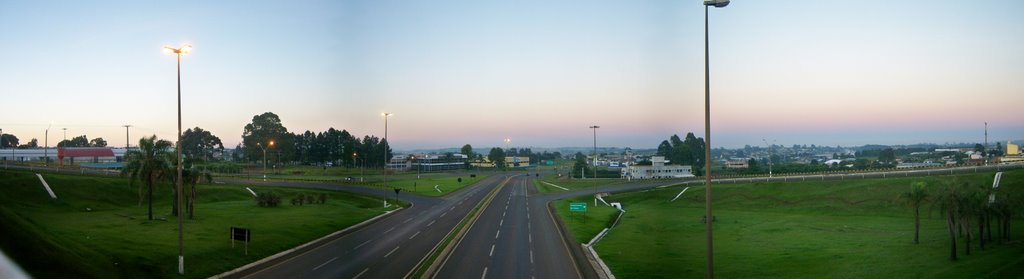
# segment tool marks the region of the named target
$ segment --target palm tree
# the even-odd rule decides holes
[[[171,167],[170,154],[168,150],[172,145],[169,141],[159,140],[158,141],[155,135],[140,139],[138,149],[128,151],[126,155],[126,164],[121,174],[123,176],[128,175],[130,180],[130,186],[137,181],[141,181],[147,186],[148,204],[148,216],[149,220],[153,220],[153,198],[154,184],[163,179],[168,179],[171,175]],[[139,191],[140,197],[140,206],[142,199],[141,184]]]
[[[970,256],[971,250],[970,243],[975,238],[970,226],[973,221],[981,222],[981,220],[976,220],[982,213],[984,209],[983,204],[988,201],[981,191],[966,190],[968,191],[961,193],[961,198],[959,206],[959,216],[961,219],[961,224],[962,228],[966,233],[965,254]],[[965,187],[968,184],[964,183]]]
[[[957,188],[955,183],[950,183],[946,190],[945,190],[936,197],[936,205],[939,206],[944,215],[946,216],[947,226],[951,243],[950,250],[950,260],[957,260],[956,240],[957,236],[956,234],[958,223],[960,210],[960,204],[962,200],[961,193]]]
[[[190,189],[188,193],[186,193],[186,205],[189,217],[189,219],[194,219],[194,207],[197,194],[197,190],[196,185],[203,179],[210,181],[212,180],[212,176],[209,172],[202,170],[195,166],[196,161],[201,161],[200,157],[193,160],[186,160],[186,164],[183,168],[182,177],[183,175],[183,185],[187,185]]]
[[[928,200],[928,194],[925,188],[926,184],[923,182],[915,182],[911,184],[911,190],[900,195],[900,199],[904,201],[908,205],[914,208],[914,222],[915,226],[914,237],[914,244],[919,244],[920,211],[920,207],[923,202]]]

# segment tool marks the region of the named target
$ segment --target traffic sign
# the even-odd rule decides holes
[[[574,203],[570,203],[570,212],[587,212],[587,204],[584,202],[572,202]]]

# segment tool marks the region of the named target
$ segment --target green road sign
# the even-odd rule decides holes
[[[587,204],[584,202],[573,202],[575,203],[570,203],[570,212],[586,212],[587,210]]]

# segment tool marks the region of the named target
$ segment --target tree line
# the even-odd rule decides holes
[[[685,139],[680,139],[677,135],[673,135],[667,140],[661,142],[658,146],[656,156],[663,156],[673,164],[682,165],[691,165],[693,174],[699,176],[703,175],[705,163],[705,141],[701,138],[694,137],[694,133],[690,132],[686,134]]]
[[[339,130],[331,128],[323,132],[306,131],[300,134],[291,133],[281,123],[279,116],[271,112],[268,112],[254,116],[251,123],[245,125],[242,137],[243,141],[235,148],[235,159],[239,161],[258,162],[263,160],[265,153],[268,160],[280,162],[298,162],[308,164],[330,163],[334,165],[353,167],[357,166],[374,167],[383,167],[393,156],[392,151],[386,140],[370,135],[359,138],[344,130]]]

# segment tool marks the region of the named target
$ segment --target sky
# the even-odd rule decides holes
[[[50,145],[73,136],[103,137],[113,146],[124,146],[127,123],[134,143],[145,134],[173,140],[177,129],[175,56],[163,54],[160,48],[188,43],[195,47],[181,62],[182,126],[208,129],[230,148],[240,142],[244,125],[263,112],[275,112],[291,132],[345,129],[356,135],[384,135],[383,112],[389,112],[388,139],[396,150],[457,147],[468,143],[476,147],[503,146],[507,137],[513,147],[592,146],[596,124],[598,147],[653,148],[673,134],[704,136],[704,6],[695,0],[481,1],[412,0],[318,1],[183,1],[158,5],[133,1],[0,1],[0,128],[25,142],[36,137],[42,145],[48,126]],[[725,8],[709,10],[712,147],[740,147],[765,143],[839,145],[983,142],[986,121],[990,143],[1024,138],[1024,1],[735,1]]]

